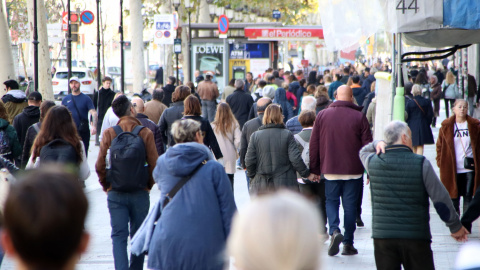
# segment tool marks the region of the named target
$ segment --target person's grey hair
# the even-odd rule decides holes
[[[413,96],[420,96],[422,93],[422,89],[420,85],[416,84],[414,84],[413,88],[412,86],[412,90],[411,92]]]
[[[317,237],[320,233],[320,223],[321,219],[314,205],[305,198],[298,194],[290,191],[281,191],[269,195],[259,196],[255,199],[241,211],[236,213],[232,223],[232,228],[227,244],[228,256],[235,258],[235,264],[238,269],[247,269],[251,270],[264,269],[295,269],[312,270],[319,269],[320,261],[319,255],[322,245]],[[255,220],[255,226],[251,226],[251,220]]]
[[[438,79],[436,75],[432,75],[430,76],[433,80],[434,78],[435,83],[434,81],[434,84],[438,83]]]
[[[316,106],[316,99],[312,96],[304,96],[302,100],[301,110],[315,110]]]
[[[238,79],[236,80],[234,85],[236,89],[243,88],[244,86],[244,81],[240,79]]]
[[[174,122],[171,129],[171,133],[174,139],[177,144],[180,143],[195,142],[196,140],[196,134],[199,130],[200,132],[201,124],[197,121],[189,119],[184,119],[186,120],[178,120]]]
[[[394,121],[393,121],[388,124],[387,125],[384,130],[384,140],[387,145],[391,145],[396,143],[396,142],[400,140],[401,136],[404,134],[408,135],[408,132],[409,128],[407,124],[405,122],[396,120]]]

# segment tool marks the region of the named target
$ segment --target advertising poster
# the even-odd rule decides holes
[[[212,72],[214,75],[214,81],[217,81],[218,87],[222,89],[224,87],[224,83],[223,79],[224,75],[223,68],[224,68],[223,59],[225,51],[224,49],[224,45],[219,43],[204,43],[202,44],[193,44],[192,47],[193,52],[192,59],[192,72],[198,69],[204,77],[207,72]]]

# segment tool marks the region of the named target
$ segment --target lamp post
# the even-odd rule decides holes
[[[125,76],[124,67],[124,46],[123,27],[123,0],[120,0],[120,24],[119,29],[120,39],[120,43],[121,63],[121,92],[123,93],[125,92],[124,85]]]
[[[33,36],[34,52],[34,90],[38,92],[38,45],[39,43],[38,38],[37,19],[37,0],[34,0],[34,27]]]
[[[192,41],[191,20],[191,13],[193,9],[194,4],[193,0],[185,0],[185,2],[184,4],[186,9],[188,13],[188,21],[189,27],[188,44],[189,50],[188,61],[188,67],[192,72]],[[191,80],[192,76],[192,74],[193,73],[189,72],[190,77],[189,80],[193,81],[195,80]]]
[[[176,77],[177,87],[179,84],[179,53],[175,52],[176,54]],[[178,13],[178,9],[180,5],[180,0],[173,0],[173,5],[177,14],[178,18],[176,19],[180,20]],[[177,40],[179,37],[178,30],[178,26],[177,29]],[[176,45],[174,43],[174,49]]]
[[[100,22],[99,24],[100,18],[100,0],[96,0],[97,16],[97,60],[97,91],[98,91],[101,84],[101,80],[100,63],[100,45],[101,47],[100,38]]]

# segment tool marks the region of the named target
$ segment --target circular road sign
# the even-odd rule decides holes
[[[225,15],[221,15],[219,16],[218,25],[218,29],[220,34],[226,34],[228,32],[229,28],[229,20],[227,16]]]
[[[155,36],[158,38],[162,38],[163,34],[163,32],[161,31],[156,31]]]
[[[83,11],[80,16],[81,20],[84,24],[89,24],[93,23],[94,19],[94,15],[93,12],[86,10],[87,11]]]
[[[166,38],[169,38],[171,36],[171,32],[170,31],[166,31],[163,33]]]

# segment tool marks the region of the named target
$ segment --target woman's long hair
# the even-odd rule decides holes
[[[64,106],[53,106],[48,112],[42,123],[41,128],[32,146],[33,156],[33,160],[40,156],[40,152],[43,146],[56,139],[62,139],[70,143],[75,147],[77,154],[77,158],[80,162],[82,161],[81,148],[81,139],[77,132],[76,125],[69,110]]]
[[[221,102],[217,107],[217,111],[213,123],[215,126],[214,131],[216,132],[220,132],[223,136],[227,136],[227,133],[232,132],[232,134],[235,128],[238,124],[238,122],[232,112],[229,105],[226,103]]]
[[[8,121],[9,118],[8,113],[6,109],[5,105],[2,100],[2,102],[0,102],[0,118],[1,118]]]

